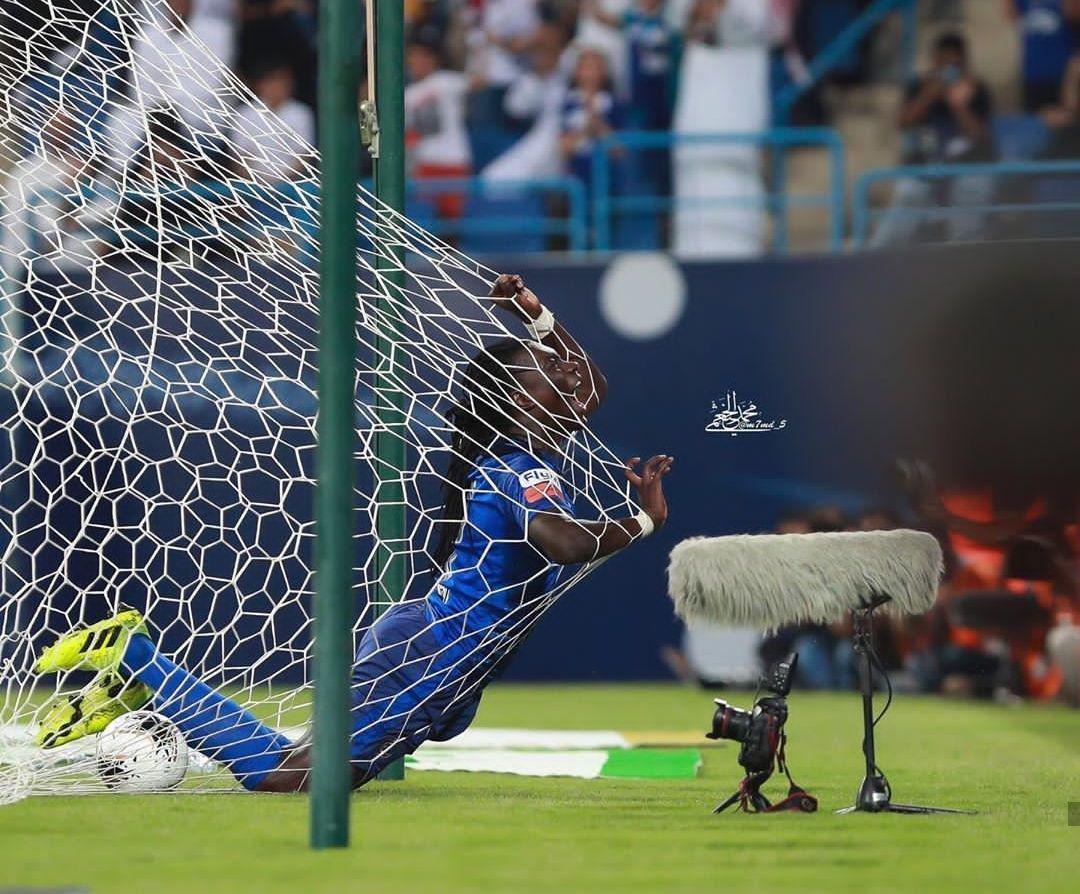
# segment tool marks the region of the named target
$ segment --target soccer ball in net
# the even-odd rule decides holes
[[[183,736],[173,723],[159,714],[145,711],[136,711],[122,716],[110,724],[99,736],[95,759],[96,772],[108,788],[124,792],[151,792],[168,790],[178,785],[185,775],[189,764],[188,748]]]

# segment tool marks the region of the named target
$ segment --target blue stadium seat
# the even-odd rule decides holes
[[[474,170],[479,171],[513,145],[519,135],[512,131],[499,125],[485,124],[478,124],[469,128],[469,139]]]
[[[406,217],[421,227],[429,231],[434,229],[433,225],[437,219],[437,212],[433,196],[426,194],[420,195],[411,191],[406,194],[404,212]]]
[[[1049,130],[1039,117],[1034,115],[1014,114],[996,116],[993,121],[993,132],[999,154],[1003,161],[1034,159],[1047,147],[1050,135]]]
[[[617,195],[628,197],[656,197],[670,192],[669,177],[664,169],[670,165],[670,155],[665,151],[652,151],[632,152],[613,172]],[[658,212],[634,211],[615,215],[613,223],[612,248],[624,250],[641,250],[660,248],[660,216]]]
[[[547,216],[542,196],[532,193],[516,193],[512,196],[475,193],[467,197],[465,213],[459,224],[459,248],[466,253],[488,254],[495,253],[527,253],[544,251],[546,239],[542,229]]]

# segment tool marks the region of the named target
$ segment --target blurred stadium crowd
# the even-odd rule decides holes
[[[964,36],[971,5],[960,0],[924,0],[916,9],[917,34],[899,27],[900,1],[848,47],[842,37],[876,5],[867,0],[406,0],[407,151],[412,190],[409,216],[455,239],[462,219],[507,213],[554,220],[565,218],[576,189],[581,229],[598,192],[642,202],[599,248],[674,248],[685,256],[757,255],[768,242],[769,217],[796,191],[782,162],[753,146],[710,145],[678,148],[677,134],[769,133],[772,125],[835,126],[846,144],[850,136],[836,120],[845,94],[868,84],[905,85],[885,109],[875,105],[871,122],[891,156],[866,160],[849,144],[848,175],[882,163],[902,165],[865,241],[875,245],[1076,233],[1080,176],[1021,177],[1002,172],[941,173],[942,166],[1080,158],[1080,0],[988,0],[979,6],[985,36],[986,6],[995,6],[994,26],[1012,31],[1020,52],[1014,86],[989,82],[983,65],[999,65],[1000,58]],[[229,129],[236,154],[257,177],[287,181],[300,169],[299,159],[316,137],[317,4],[312,0],[168,0],[157,31],[133,46],[111,46],[107,37],[88,42],[76,32],[49,63],[69,80],[82,54],[103,53],[119,77],[141,86],[140,103],[152,102],[165,153],[180,157],[206,118],[218,90],[208,58],[205,80],[153,87],[171,41],[196,60],[209,51],[235,69],[262,102],[299,136],[294,153],[257,151],[266,124],[253,107],[234,109]],[[107,130],[107,154],[121,161],[137,154],[142,133],[129,119],[138,109],[131,103],[91,114],[92,126]],[[507,243],[506,228],[462,246],[469,251],[566,249],[568,229],[541,228],[533,239]],[[1033,232],[1002,207],[1075,202],[1071,215],[1054,217],[1053,232]],[[51,16],[46,0],[30,0],[4,24],[15,33]],[[488,204],[477,198],[477,176],[485,183],[530,183],[537,187]],[[672,204],[672,200],[735,202],[710,217]],[[65,154],[64,121],[45,130],[55,156]],[[845,217],[844,183],[831,184],[834,215]],[[597,154],[605,155],[604,183],[595,184]],[[361,177],[370,176],[370,159],[363,153]],[[31,175],[16,167],[9,180]],[[73,0],[89,10],[95,0]]]
[[[1075,0],[1000,0],[1000,28],[1017,30],[1020,44],[1020,109],[998,102],[979,69],[979,50],[964,37],[964,3],[939,1],[922,5],[920,40],[927,45],[927,63],[918,71],[903,70],[897,30],[882,20],[852,50],[838,54],[817,82],[808,68],[870,5],[868,0],[415,0],[407,5],[410,22],[407,105],[412,176],[419,179],[473,174],[507,179],[569,174],[591,193],[595,144],[620,131],[715,131],[712,111],[681,89],[680,78],[689,76],[684,56],[691,48],[756,49],[768,55],[767,70],[754,66],[751,56],[740,57],[734,69],[718,69],[707,87],[709,103],[736,106],[761,92],[767,104],[761,127],[780,117],[775,100],[793,83],[802,91],[783,124],[832,124],[827,92],[887,78],[907,82],[894,120],[885,115],[878,125],[899,130],[900,165],[953,165],[1024,159],[1080,159],[1080,3]],[[896,181],[890,203],[898,212],[881,216],[872,243],[893,246],[931,238],[977,240],[1008,224],[979,210],[939,217],[910,212],[945,205],[984,209],[996,202],[1076,198],[1076,181],[1007,181],[985,173],[942,179],[906,177]],[[666,148],[644,152],[614,152],[611,189],[618,194],[669,195],[672,191],[671,157]],[[443,201],[438,212],[449,217],[461,213],[461,201]],[[639,232],[624,237],[624,247],[650,247]],[[740,121],[732,129],[751,129]]]

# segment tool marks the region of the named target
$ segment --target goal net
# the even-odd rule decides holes
[[[43,750],[34,736],[52,699],[92,683],[86,671],[36,675],[36,655],[59,635],[132,606],[144,613],[159,650],[276,729],[301,733],[309,718],[317,347],[317,153],[265,106],[214,55],[177,0],[44,0],[23,6],[0,5],[0,618],[0,802],[31,794],[96,791],[104,785],[93,771],[93,737]],[[509,330],[484,299],[496,274],[360,191],[357,307],[355,639],[362,637],[381,602],[422,598],[434,584],[433,553],[444,524],[441,491],[454,449],[447,415],[470,357]],[[579,518],[632,515],[620,462],[586,429],[566,443],[561,475],[575,496]],[[592,566],[564,568],[555,583],[521,604],[473,649],[497,658],[511,652],[547,608]],[[380,477],[404,493],[407,539],[380,543],[376,526]],[[222,768],[205,758],[183,786],[193,790],[236,785]],[[381,468],[374,444],[379,434],[404,441],[407,460],[403,470]],[[377,380],[400,395],[397,419],[375,411]],[[406,570],[404,594],[382,587],[388,557]]]

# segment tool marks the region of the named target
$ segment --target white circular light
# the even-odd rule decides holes
[[[686,301],[686,285],[682,271],[669,255],[659,252],[638,252],[622,254],[614,259],[604,273],[600,288],[600,310],[605,321],[620,335],[632,340],[650,340],[660,337],[672,329],[682,317]]]

